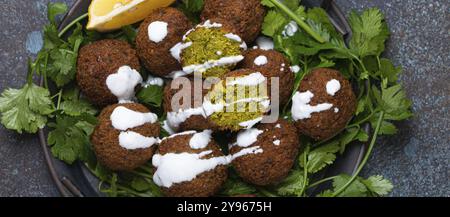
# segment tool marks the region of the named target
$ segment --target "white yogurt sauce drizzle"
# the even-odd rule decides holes
[[[200,174],[206,172],[215,168],[220,165],[225,165],[229,163],[229,158],[224,156],[218,157],[214,157],[207,159],[200,159],[212,153],[212,151],[205,151],[198,154],[184,153],[174,154],[176,153],[169,153],[164,155],[156,154],[153,156],[152,161],[153,165],[157,168],[153,176],[153,180],[158,186],[162,186],[168,188],[174,184],[192,180]]]
[[[205,117],[206,117],[203,107],[199,107],[197,108],[181,109],[177,111],[169,112],[167,114],[167,120],[170,127],[174,129],[177,129],[181,123],[185,122],[186,120],[192,116],[197,115],[201,115]]]
[[[259,48],[263,50],[272,50],[274,49],[274,45],[273,41],[269,38],[267,37],[261,36],[256,39],[256,43]]]
[[[235,143],[230,146],[234,146],[236,145],[240,147],[244,147],[245,148],[251,145],[257,141],[257,137],[264,132],[263,131],[255,128],[251,128],[249,129],[248,129],[241,131],[238,133],[236,143]]]
[[[255,57],[254,63],[255,65],[260,66],[264,65],[268,63],[268,60],[266,56],[262,55],[258,56],[256,59]]]
[[[313,106],[309,104],[314,95],[313,93],[309,91],[303,92],[299,92],[297,91],[293,97],[292,100],[292,107],[291,109],[292,117],[295,121],[305,119],[311,118],[311,114],[317,112],[321,112],[329,109],[333,107],[333,104],[327,103],[323,103]]]
[[[300,67],[297,65],[293,65],[295,66],[291,66],[290,69],[293,73],[298,73],[300,71]]]
[[[212,130],[204,130],[203,132],[195,133],[191,138],[189,142],[190,147],[193,149],[205,149],[211,140],[211,138]]]
[[[294,35],[298,30],[299,29],[297,23],[294,21],[290,21],[284,28],[283,32],[282,33],[283,36],[286,37],[290,37],[294,36]]]
[[[211,68],[229,65],[235,64],[239,62],[245,58],[241,55],[237,55],[235,56],[231,56],[223,57],[217,60],[208,60],[207,62],[200,64],[196,64],[183,67],[183,71],[186,73],[200,72],[204,72]]]
[[[162,86],[164,85],[164,81],[163,79],[159,77],[155,77],[151,75],[149,75],[147,79],[148,80],[143,83],[144,88],[145,87],[152,86]]]
[[[242,86],[255,86],[260,84],[267,80],[266,79],[260,72],[255,72],[248,75],[236,78],[230,82],[227,82],[227,86],[241,85]]]
[[[279,146],[281,142],[280,140],[274,140],[273,143],[274,145]]]
[[[151,23],[150,23],[148,27],[148,36],[150,40],[156,43],[158,43],[164,40],[166,37],[168,33],[168,23],[166,22],[159,21],[155,21]]]
[[[275,128],[281,128],[281,125],[280,124],[276,124]]]
[[[114,109],[114,110],[110,116],[111,121],[112,125],[115,129],[124,131],[131,128],[137,127],[143,125],[147,123],[151,123],[151,124],[155,123],[158,119],[157,115],[153,113],[149,112],[150,113],[144,113],[131,110],[123,106],[119,106]]]
[[[135,86],[142,82],[142,78],[138,71],[135,70],[128,66],[123,66],[118,69],[117,73],[111,74],[107,77],[106,81],[106,85],[113,95],[115,95],[118,99],[119,103],[127,102],[131,101],[134,97],[135,93]]]
[[[183,49],[185,49],[191,46],[192,44],[192,42],[189,42],[185,43],[179,42],[170,49],[170,52],[173,58],[175,58],[179,63],[181,60],[181,56],[180,56]]]
[[[258,123],[262,121],[263,117],[258,117],[258,118],[246,121],[239,123],[239,126],[246,128],[244,129],[249,129],[251,128]]]
[[[341,88],[341,85],[339,81],[335,79],[331,79],[333,80],[328,81],[326,85],[326,90],[329,95],[334,96],[336,92],[337,93]]]
[[[158,154],[155,154],[152,159],[153,166],[157,168],[153,176],[153,180],[158,186],[162,186],[168,188],[172,186],[173,184],[191,181],[199,175],[203,173],[214,169],[220,165],[226,165],[230,163],[235,159],[246,155],[262,153],[264,151],[258,146],[247,148],[241,150],[235,154],[226,156],[214,157],[207,159],[201,159],[204,157],[212,153],[212,150],[204,151],[198,154],[188,153],[170,153],[162,155]]]
[[[159,143],[159,139],[154,137],[147,137],[135,132],[131,131],[121,131],[119,135],[119,142],[120,146],[126,149],[131,150],[139,149],[148,148],[155,144]]]

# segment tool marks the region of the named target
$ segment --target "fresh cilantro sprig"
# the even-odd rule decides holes
[[[404,120],[412,116],[410,109],[411,103],[407,98],[401,85],[397,81],[401,68],[395,67],[391,60],[380,57],[384,50],[384,45],[389,35],[389,31],[383,15],[379,9],[369,9],[361,13],[354,12],[350,13],[349,22],[353,33],[347,45],[342,37],[334,28],[325,11],[320,8],[312,8],[307,10],[296,1],[287,0],[283,1],[261,0],[262,4],[266,5],[269,9],[264,21],[262,33],[274,39],[275,48],[286,55],[294,65],[298,65],[302,68],[295,76],[294,94],[300,85],[305,75],[315,68],[326,67],[332,67],[337,69],[357,87],[358,102],[356,115],[341,133],[330,140],[322,142],[315,142],[308,138],[301,139],[304,147],[290,175],[280,184],[262,189],[258,189],[258,193],[268,196],[310,196],[316,186],[332,181],[333,188],[323,192],[318,196],[382,196],[388,194],[393,188],[392,184],[381,176],[371,176],[367,180],[358,176],[367,161],[379,135],[391,135],[396,133],[397,129],[392,122]],[[355,141],[362,142],[367,142],[371,139],[366,154],[359,165],[356,172],[350,176],[345,174],[316,180],[313,178],[329,165],[333,164],[338,154],[343,153],[347,145]],[[292,19],[302,28],[293,37],[287,37],[282,34],[285,27]],[[372,135],[369,136],[365,130],[367,123],[373,127]],[[287,105],[283,112],[285,116],[290,116]],[[318,34],[324,41],[317,39]],[[310,29],[304,28],[305,23]]]

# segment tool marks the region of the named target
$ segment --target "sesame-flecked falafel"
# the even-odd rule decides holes
[[[352,118],[356,109],[356,98],[350,83],[339,71],[326,68],[320,68],[314,70],[304,77],[297,92],[293,97],[292,116],[299,133],[309,136],[316,140],[324,140],[332,137],[341,131]]]
[[[106,81],[109,75],[116,73],[121,66],[128,66],[136,70],[140,70],[140,63],[136,52],[127,42],[113,39],[106,39],[91,43],[82,47],[79,52],[77,64],[77,83],[83,94],[91,102],[95,105],[102,106],[115,103],[119,100],[114,96],[108,88]]]
[[[154,153],[155,146],[151,145],[150,147],[144,148],[128,149],[121,146],[120,138],[121,133],[126,132],[130,132],[137,133],[145,137],[156,138],[160,135],[160,127],[158,122],[152,123],[148,123],[125,130],[116,129],[113,125],[111,116],[118,107],[123,108],[142,113],[150,113],[149,109],[140,104],[134,103],[125,103],[123,104],[115,104],[104,108],[98,118],[98,124],[91,136],[91,142],[98,161],[103,165],[114,171],[130,171],[144,164],[149,160],[150,160]],[[130,117],[124,117],[125,119]]]
[[[264,115],[270,110],[270,99],[268,95],[267,84],[267,79],[262,73],[249,69],[240,69],[228,73],[222,77],[222,80],[215,84],[212,89],[205,98],[205,103],[204,108],[210,121],[216,125],[219,130],[227,130],[235,132],[243,129],[250,128],[262,120]]]
[[[204,8],[201,15],[202,20],[206,20],[214,18],[220,18],[229,21],[235,28],[238,32],[236,33],[241,36],[246,43],[249,44],[253,42],[260,33],[262,25],[266,12],[264,7],[259,0],[206,0],[204,4]]]
[[[164,91],[163,106],[164,110],[167,114],[167,120],[169,125],[172,129],[177,131],[198,130],[203,130],[215,128],[214,124],[207,119],[203,109],[203,99],[208,91],[201,78],[188,77],[190,78],[180,77],[176,78],[165,86]],[[191,100],[190,102],[183,102],[184,97],[180,97],[179,102],[171,102],[175,95],[182,96],[190,96]],[[202,85],[197,88],[199,96],[195,96],[196,92],[194,85]],[[195,84],[194,79],[198,79]],[[182,82],[181,79],[187,79]],[[189,82],[186,85],[185,82]],[[176,87],[172,87],[173,84]],[[180,108],[177,104],[179,104]],[[188,85],[190,86],[183,86]]]
[[[136,47],[140,58],[144,66],[153,74],[159,76],[166,76],[173,72],[181,70],[181,66],[178,60],[173,57],[170,50],[175,45],[182,40],[183,35],[190,29],[192,28],[192,24],[184,14],[175,8],[167,7],[155,10],[152,14],[143,21],[139,28],[136,38]],[[159,29],[149,30],[149,26],[154,22],[160,22],[167,23],[167,35],[162,40],[157,43],[149,38],[149,31],[160,31]]]
[[[282,105],[286,104],[289,100],[292,94],[294,83],[294,74],[290,68],[290,64],[288,60],[284,55],[277,51],[273,50],[251,49],[246,52],[244,56],[244,60],[238,65],[242,68],[247,68],[255,70],[261,72],[265,77],[269,78],[268,87],[269,93],[271,93],[271,78],[278,77],[279,79],[279,104]],[[274,100],[271,95],[272,102]]]
[[[189,131],[173,135],[162,140],[158,148],[157,154],[153,158],[153,165],[157,168],[153,178],[156,184],[160,186],[163,194],[170,197],[206,197],[211,196],[218,192],[228,177],[227,163],[227,159],[223,154],[217,143],[211,139],[204,141],[199,140],[193,137],[202,136],[210,136],[211,132],[205,131],[198,133],[194,131]],[[213,163],[216,159],[217,163]]]
[[[257,128],[241,131],[237,139],[243,139],[239,137],[249,136],[247,131],[254,131],[254,136],[257,136],[255,141],[248,146],[244,147],[239,146],[239,140],[230,147],[230,154],[235,154],[244,149],[245,148],[258,147],[262,149],[262,153],[252,154],[236,158],[232,164],[237,173],[246,181],[253,184],[261,186],[269,185],[278,183],[284,179],[288,174],[294,163],[299,149],[300,143],[295,126],[285,120],[280,119],[275,123],[259,124]]]

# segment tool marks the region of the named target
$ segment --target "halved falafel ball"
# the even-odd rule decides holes
[[[267,88],[267,79],[262,73],[248,69],[240,69],[228,73],[222,77],[222,80],[215,85],[205,98],[204,108],[210,121],[216,125],[219,130],[227,130],[235,132],[243,129],[250,128],[261,121],[264,115],[269,111],[270,105],[270,100]]]
[[[273,50],[251,49],[246,52],[244,56],[244,60],[240,64],[240,68],[247,68],[259,71],[265,76],[269,78],[268,85],[268,89],[271,90],[271,78],[278,77],[279,81],[279,104],[282,105],[286,104],[289,100],[291,96],[293,90],[294,82],[294,74],[290,68],[290,64],[288,60],[284,55],[277,51]],[[272,95],[271,97],[272,101],[273,99]]]
[[[157,154],[153,158],[153,164],[157,169],[154,175],[154,180],[157,185],[161,186],[162,192],[165,196],[174,197],[206,197],[211,196],[218,192],[228,177],[228,172],[226,164],[227,160],[217,143],[211,139],[208,141],[200,141],[199,137],[208,136],[208,130],[198,133],[191,131],[173,135],[162,140],[158,148]],[[223,164],[218,163],[220,160]]]
[[[192,24],[184,14],[175,8],[167,7],[155,10],[152,14],[143,21],[139,28],[136,38],[136,47],[140,58],[143,64],[152,74],[163,77],[168,75],[172,72],[181,70],[181,66],[178,60],[174,58],[170,51],[177,43],[181,41],[183,36],[188,30],[192,28]],[[164,37],[162,31],[167,31],[167,33]],[[154,37],[149,37],[154,34]]]
[[[203,130],[215,128],[214,124],[208,120],[203,108],[203,100],[208,91],[201,78],[188,77],[190,78],[180,77],[176,78],[165,86],[164,91],[163,106],[164,110],[167,114],[167,122],[172,129],[177,131],[198,130]],[[179,97],[179,101],[173,101],[175,96]],[[190,101],[186,102],[184,101],[189,95]],[[194,85],[199,85],[199,87],[194,87]],[[194,79],[199,79],[195,81]]]
[[[126,42],[120,40],[110,39],[106,39],[91,43],[82,47],[79,52],[77,64],[77,83],[83,94],[91,102],[96,105],[101,106],[115,103],[119,100],[114,96],[108,88],[106,81],[109,75],[116,73],[121,66],[128,66],[136,70],[140,70],[140,63],[136,51]]]
[[[130,132],[140,134],[138,137],[143,136],[139,139],[142,143],[147,141],[143,137],[152,138],[157,138],[160,133],[160,127],[158,122],[152,123],[147,122],[142,125],[134,127],[129,129],[123,130],[116,129],[113,125],[111,117],[116,108],[123,108],[142,113],[148,113],[151,111],[141,104],[133,103],[127,103],[123,104],[115,104],[104,108],[98,118],[98,124],[91,136],[91,142],[98,161],[103,165],[114,171],[130,171],[144,164],[151,159],[154,153],[155,147],[154,145],[150,145],[150,147],[129,149],[124,147],[119,140],[121,133],[125,133]],[[125,137],[125,140],[130,140],[130,137]],[[141,146],[145,144],[137,144]]]
[[[304,77],[298,90],[292,100],[293,104],[291,110],[295,125],[300,133],[311,137],[316,140],[324,140],[332,137],[345,128],[346,124],[350,121],[354,114],[356,109],[356,98],[350,83],[339,71],[326,68],[320,68],[314,70]]]
[[[236,33],[241,36],[245,42],[249,44],[254,41],[261,31],[262,24],[266,13],[264,6],[260,2],[259,0],[206,0],[204,4],[204,8],[201,15],[202,20],[212,19],[213,18],[220,18],[229,21],[235,28],[238,32]]]
[[[295,126],[285,120],[280,119],[275,123],[258,124],[257,128],[241,131],[238,135],[238,139],[231,147],[230,152],[232,155],[237,153],[246,148],[256,147],[258,146],[262,149],[261,153],[250,154],[235,158],[232,164],[237,173],[246,181],[253,184],[261,186],[276,184],[283,180],[287,176],[295,161],[300,145],[299,138]],[[251,144],[239,144],[240,139],[244,141],[247,139],[243,137],[251,137],[256,135],[256,140]],[[246,147],[241,147],[240,145],[244,145]]]
[[[205,21],[186,33],[180,46],[182,48],[180,54],[183,70],[186,74],[201,74],[204,78],[209,77],[220,77],[230,71],[244,58],[242,54],[247,47],[244,41],[235,32],[234,27],[225,20],[221,19],[211,19]]]

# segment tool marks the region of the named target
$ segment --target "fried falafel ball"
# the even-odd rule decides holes
[[[152,74],[163,77],[168,76],[170,73],[181,70],[181,65],[177,59],[171,54],[172,47],[182,40],[183,35],[190,29],[192,28],[192,24],[184,14],[175,8],[167,7],[165,8],[161,8],[156,10],[145,19],[140,26],[136,38],[136,46],[140,59],[144,65]],[[165,36],[163,32],[168,32]]]
[[[247,148],[258,147],[263,151],[260,153],[250,154],[234,159],[232,164],[237,173],[247,182],[261,186],[276,184],[283,180],[287,176],[295,161],[300,146],[299,139],[295,126],[285,120],[280,119],[275,123],[260,124],[255,128],[241,131],[237,137],[237,141],[233,142],[229,152],[233,155]],[[251,144],[246,143],[249,137],[253,139]]]
[[[161,187],[162,192],[165,196],[174,197],[206,197],[211,196],[218,192],[228,177],[228,172],[226,164],[230,161],[223,154],[217,143],[211,139],[211,131],[207,130],[202,132],[188,131],[173,135],[162,140],[158,148],[157,154],[155,154],[152,161],[156,169],[153,177],[154,183]]]
[[[350,83],[339,71],[326,68],[319,68],[306,75],[302,81],[298,90],[292,100],[293,104],[291,110],[293,119],[298,130],[301,134],[309,136],[316,140],[325,140],[332,137],[345,128],[346,124],[350,121],[354,114],[356,109],[356,98]]]
[[[91,142],[98,161],[106,167],[114,171],[130,171],[146,163],[153,156],[157,139],[160,133],[160,127],[156,115],[150,112],[148,108],[140,104],[134,103],[125,103],[123,104],[115,104],[104,108],[98,118],[98,124],[91,136]],[[137,115],[138,119],[143,120],[144,118],[155,119],[152,121],[148,120],[143,125],[133,126],[132,121],[126,121]],[[131,128],[126,129],[122,128],[117,130],[116,126],[131,124]],[[134,112],[139,112],[134,114]]]
[[[202,20],[205,20],[215,18],[220,18],[229,21],[234,27],[237,31],[237,34],[241,36],[245,42],[249,44],[253,42],[260,33],[262,25],[266,13],[264,5],[263,7],[259,0],[206,0],[204,6],[201,16]]]
[[[176,78],[165,86],[164,91],[163,106],[164,110],[167,114],[167,122],[169,127],[175,131],[202,130],[211,129],[215,128],[214,124],[209,121],[206,116],[203,109],[203,100],[208,91],[207,87],[211,87],[212,85],[208,85],[200,78],[188,77],[180,77]],[[175,97],[179,98],[178,102],[172,101]],[[186,97],[191,101],[185,102],[185,97]],[[196,87],[193,85],[199,85]]]
[[[77,62],[77,83],[83,94],[91,102],[96,105],[101,106],[115,103],[119,100],[114,96],[108,88],[106,81],[109,75],[116,73],[121,66],[128,66],[135,70],[140,70],[140,66],[139,59],[135,50],[126,42],[120,40],[110,39],[104,39],[84,46],[80,49]]]
[[[193,29],[187,32],[182,41],[178,46],[180,51],[181,62],[183,67],[183,71],[188,74],[201,74],[204,78],[209,77],[218,77],[222,76],[231,70],[244,58],[242,54],[247,47],[247,46],[235,32],[234,28],[224,20],[218,19],[210,19],[198,25]]]
[[[261,121],[264,115],[269,111],[270,101],[267,91],[267,79],[259,72],[248,69],[240,69],[227,73],[223,78],[223,79],[213,86],[212,90],[205,96],[204,108],[209,120],[216,125],[219,130],[223,130],[238,131],[242,129],[249,128]]]
[[[277,51],[273,50],[251,49],[246,52],[244,56],[244,60],[238,65],[242,68],[247,68],[255,70],[261,72],[265,77],[269,78],[268,85],[268,90],[272,89],[271,88],[271,79],[277,77],[279,80],[279,104],[284,105],[288,102],[291,96],[293,90],[294,82],[294,74],[290,68],[290,64],[288,60],[284,55]],[[271,97],[272,101],[274,99]]]

